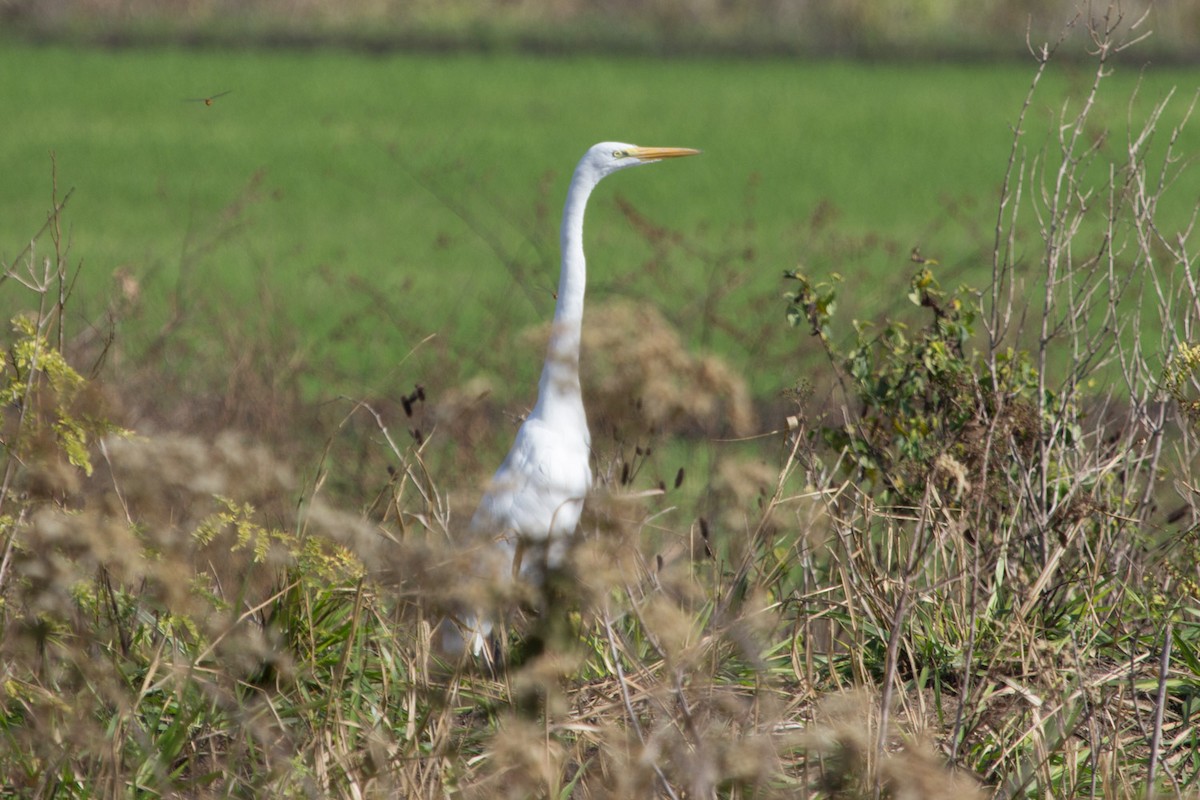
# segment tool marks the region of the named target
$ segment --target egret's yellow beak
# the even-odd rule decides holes
[[[700,154],[700,150],[688,148],[668,147],[636,147],[629,150],[629,155],[635,157],[644,162],[655,161],[668,158],[674,158]]]

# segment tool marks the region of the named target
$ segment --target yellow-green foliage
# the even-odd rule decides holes
[[[250,504],[237,502],[229,498],[218,495],[215,499],[220,503],[223,509],[202,520],[193,535],[200,545],[208,545],[221,533],[227,529],[232,529],[234,533],[234,541],[231,547],[232,552],[247,548],[252,552],[254,563],[265,563],[273,546],[287,543],[292,538],[281,531],[266,528],[254,520],[254,510]]]
[[[1163,387],[1168,394],[1180,407],[1195,426],[1200,426],[1200,397],[1196,396],[1197,385],[1200,380],[1200,344],[1182,344],[1179,349],[1167,362],[1163,376]]]
[[[234,539],[230,549],[234,552],[248,549],[255,564],[266,564],[274,559],[295,565],[300,574],[313,575],[330,582],[353,582],[361,578],[366,572],[360,560],[348,549],[320,537],[299,537],[293,533],[263,526],[259,521],[256,509],[249,503],[240,503],[233,499],[218,495],[214,497],[222,509],[203,519],[192,534],[196,541],[203,546],[209,545],[223,532],[232,530]]]
[[[20,315],[11,322],[15,338],[0,365],[0,404],[20,409],[20,424],[14,442],[7,443],[10,447],[16,444],[18,453],[26,454],[49,426],[58,447],[71,463],[90,476],[92,467],[88,450],[89,440],[97,434],[108,430],[109,426],[75,413],[71,408],[84,383],[84,379],[48,341],[38,329],[36,321],[32,316]],[[38,413],[31,413],[29,406],[48,405],[49,419]]]

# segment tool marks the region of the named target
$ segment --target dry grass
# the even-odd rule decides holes
[[[589,366],[580,378],[593,426],[601,430],[613,427],[631,429],[623,438],[636,439],[642,436],[748,436],[758,428],[755,413],[745,380],[723,361],[715,356],[699,356],[689,351],[676,330],[653,307],[626,301],[613,301],[589,310],[582,345],[582,359]],[[550,331],[546,324],[526,343],[532,353],[544,350]]]

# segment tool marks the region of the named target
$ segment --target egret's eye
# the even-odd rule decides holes
[[[612,153],[613,158],[620,159],[628,157],[629,155],[628,151],[624,150],[617,150]]]

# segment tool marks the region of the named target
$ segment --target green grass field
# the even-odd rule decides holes
[[[589,215],[590,303],[625,295],[663,309],[692,342],[709,345],[747,375],[760,394],[790,383],[795,376],[754,361],[754,354],[790,352],[791,333],[732,335],[781,320],[779,273],[802,261],[814,274],[836,269],[850,278],[855,312],[868,317],[894,305],[910,273],[906,255],[914,245],[943,263],[949,283],[961,276],[981,285],[1012,125],[1033,72],[1030,65],[980,66],[526,57],[469,55],[375,57],[346,52],[105,51],[7,45],[0,54],[6,161],[0,188],[0,255],[10,262],[44,221],[50,198],[50,152],[56,155],[60,192],[74,188],[66,220],[74,261],[83,264],[75,306],[77,324],[98,319],[115,270],[123,266],[143,284],[143,310],[121,330],[132,343],[156,329],[181,271],[183,294],[216,292],[251,315],[266,292],[273,314],[300,325],[315,370],[309,382],[323,392],[375,393],[415,380],[463,379],[475,368],[513,370],[527,385],[538,359],[513,352],[512,333],[549,316],[557,271],[557,214],[573,162],[592,141],[608,139],[702,147],[704,157],[623,176],[602,186]],[[1090,69],[1055,66],[1035,102],[1027,150],[1036,153],[1061,102],[1079,103],[1090,80]],[[1180,87],[1166,124],[1179,118],[1198,79],[1193,71],[1150,70],[1141,91],[1147,100]],[[1124,67],[1106,87],[1100,116],[1121,132],[1138,70]],[[615,199],[626,198],[648,221],[679,233],[686,247],[658,251],[623,218]],[[432,333],[438,337],[398,371],[399,360]],[[225,91],[212,105],[184,101]]]

